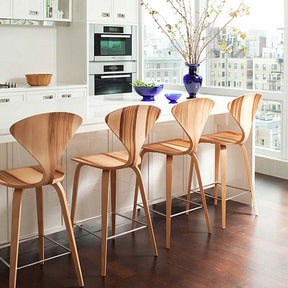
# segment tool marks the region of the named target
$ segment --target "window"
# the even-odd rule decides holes
[[[245,4],[250,7],[250,15],[246,17],[240,17],[232,25],[245,32],[247,36],[244,41],[237,36],[231,37],[227,28],[220,36],[225,39],[232,49],[231,53],[222,53],[216,45],[208,49],[208,57],[200,66],[199,73],[203,78],[203,86],[201,91],[205,92],[205,86],[210,85],[208,93],[230,96],[229,89],[242,89],[238,92],[243,94],[243,89],[254,90],[264,90],[262,102],[268,103],[272,100],[282,107],[288,107],[288,91],[284,91],[284,71],[288,76],[288,69],[285,65],[285,60],[288,56],[284,54],[284,28],[288,31],[288,10],[284,8],[284,0],[274,0],[272,5],[270,1],[256,0],[245,0]],[[157,29],[146,10],[143,14],[143,46],[144,78],[165,80],[169,79],[170,83],[182,85],[183,75],[187,74],[187,68],[179,54],[172,51],[171,56],[167,53],[172,47],[167,37]],[[288,159],[288,149],[282,151],[281,147],[288,147],[288,143],[284,143],[286,138],[288,142],[288,131],[282,131],[281,123],[288,123],[288,114],[282,115],[282,109],[278,109],[278,113],[266,111],[261,117],[267,117],[263,120],[258,117],[254,124],[261,129],[261,134],[267,133],[263,137],[256,135],[256,152],[259,154]],[[162,12],[161,8],[166,0],[145,0],[153,4],[154,9]],[[272,128],[268,124],[272,122],[271,117],[279,124]],[[241,50],[242,44],[247,47],[246,53]],[[194,0],[194,2],[202,4],[206,0]],[[150,76],[146,73],[146,69],[151,71]],[[169,69],[173,70],[168,76]],[[267,135],[271,136],[268,141]],[[155,65],[161,63],[160,67]],[[287,18],[284,23],[284,16]],[[223,87],[230,87],[224,90]],[[287,27],[283,27],[285,22]],[[158,77],[154,78],[154,73]],[[211,89],[215,88],[215,93]],[[226,0],[227,2],[235,0]]]

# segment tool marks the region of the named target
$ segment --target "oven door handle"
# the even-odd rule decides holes
[[[106,77],[106,79],[111,78],[128,78],[132,75],[126,74],[128,75],[113,75],[109,76],[111,75],[107,76],[109,75],[100,76],[101,79],[105,79]]]
[[[101,34],[101,37],[104,38],[131,38],[131,35],[120,35],[122,34],[118,35],[106,34]]]

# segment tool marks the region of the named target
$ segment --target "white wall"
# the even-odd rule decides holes
[[[25,74],[38,73],[53,73],[52,83],[56,82],[57,74],[56,76],[57,69],[56,46],[56,27],[44,27],[18,26],[14,25],[12,26],[0,25],[0,83],[7,82],[26,83]]]

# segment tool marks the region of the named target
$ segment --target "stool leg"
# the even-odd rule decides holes
[[[112,223],[112,235],[115,235],[116,229],[116,213],[115,215],[116,209],[116,170],[111,170],[111,183],[110,187],[111,191],[111,201]]]
[[[198,183],[200,190],[202,202],[203,207],[205,216],[206,223],[208,231],[208,233],[211,233],[211,229],[210,224],[208,211],[207,207],[206,200],[204,192],[203,185],[201,177],[201,175],[199,167],[199,163],[196,155],[194,153],[193,155],[195,166],[195,167]]]
[[[73,191],[72,197],[71,210],[71,217],[72,227],[74,230],[74,226],[73,225],[75,220],[76,206],[77,201],[78,187],[79,183],[80,171],[83,166],[83,165],[78,164],[76,168],[74,176]]]
[[[70,247],[73,260],[76,273],[79,286],[84,288],[84,283],[80,265],[77,249],[73,231],[71,220],[69,213],[66,196],[65,193],[64,189],[60,183],[55,183],[57,184],[53,184],[53,186],[57,192],[59,199],[65,224],[69,242],[69,247]]]
[[[190,200],[191,189],[192,181],[193,172],[194,164],[194,160],[192,156],[191,157],[189,173],[188,183],[187,194],[187,201],[191,201]],[[186,210],[189,210],[190,205],[189,202],[187,202],[186,205]],[[190,212],[186,212],[186,215],[190,214],[188,213]]]
[[[38,229],[39,236],[38,240],[39,250],[39,260],[44,260],[44,226],[43,207],[43,188],[42,186],[40,187],[36,187],[36,197],[37,211]],[[44,262],[40,263],[43,264],[44,264]]]
[[[239,146],[242,148],[242,149],[244,156],[246,167],[247,174],[250,188],[252,200],[253,202],[253,206],[255,215],[258,216],[258,211],[256,203],[256,199],[255,195],[254,190],[252,179],[250,165],[249,166],[249,161],[246,148],[243,144]]]
[[[102,175],[102,182],[101,203],[101,231],[102,229],[101,236],[101,276],[104,277],[106,276],[107,258],[107,243],[108,223],[108,203],[109,175],[110,170],[103,170]]]
[[[14,194],[13,192],[12,213],[11,234],[11,238],[10,259],[10,267],[9,284],[9,288],[16,288],[17,268],[18,262],[19,240],[20,229],[21,213],[23,190],[24,189],[15,189]]]
[[[132,219],[136,219],[137,206],[138,194],[139,185],[138,181],[138,177],[136,177],[135,191],[134,194],[134,202],[133,206]],[[139,166],[138,165],[140,172],[141,170],[141,166],[142,162],[145,152],[144,150],[143,150],[140,155],[141,159],[141,162]],[[132,222],[132,229],[135,229],[136,225],[136,224],[133,220]]]
[[[149,208],[146,197],[145,192],[143,181],[140,169],[139,168],[135,166],[136,167],[132,167],[136,174],[137,180],[139,184],[140,192],[144,209],[145,215],[147,222],[149,233],[153,249],[154,255],[154,256],[158,256],[158,252],[154,234],[152,223],[149,211]]]
[[[218,203],[218,198],[217,200],[218,195],[219,181],[219,160],[220,150],[220,146],[219,144],[215,144],[215,176],[214,181],[215,179],[215,184],[214,197],[215,197],[214,201],[214,205],[217,205]]]
[[[171,220],[172,192],[172,172],[173,156],[171,155],[167,155],[166,158],[166,248],[169,249],[170,249],[171,229]]]
[[[220,147],[220,152],[221,170],[221,196],[222,214],[222,229],[226,229],[226,169],[227,153],[226,146],[222,145]]]

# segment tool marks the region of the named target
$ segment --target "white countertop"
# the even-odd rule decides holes
[[[104,120],[106,115],[112,111],[125,106],[140,104],[142,105],[146,104],[155,105],[161,109],[161,114],[157,122],[169,121],[174,119],[171,113],[171,108],[176,104],[169,104],[169,103],[164,94],[172,91],[163,90],[161,93],[155,96],[155,101],[149,102],[141,101],[142,97],[135,93],[107,95],[103,96],[92,96],[88,97],[88,103],[83,103],[87,100],[82,99],[75,99],[53,101],[34,101],[23,103],[1,103],[0,108],[1,115],[0,122],[0,143],[6,143],[16,141],[9,133],[9,127],[15,122],[26,117],[37,114],[54,111],[64,111],[76,113],[82,116],[83,122],[77,133],[80,133],[96,131],[108,129]],[[215,101],[215,106],[210,115],[227,113],[227,103],[233,99],[232,97],[216,96],[200,94],[196,96],[209,98]],[[178,102],[186,101],[186,92],[181,91],[182,95]]]

